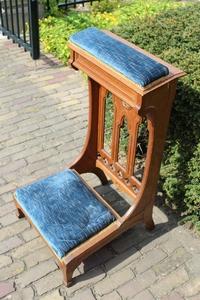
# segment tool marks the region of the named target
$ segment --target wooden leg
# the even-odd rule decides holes
[[[144,216],[144,220],[145,226],[147,230],[152,231],[155,227],[155,226],[152,215],[153,209],[153,204],[151,205],[145,209]]]
[[[16,214],[19,219],[26,217],[25,216],[21,209],[17,207],[17,211]]]
[[[108,184],[108,180],[105,174],[101,169],[96,167],[93,171],[92,169],[92,171],[100,180],[102,184],[103,185],[104,185]]]
[[[147,230],[152,231],[155,227],[155,226],[152,216],[150,216],[152,217],[147,220],[145,220],[145,227]]]
[[[64,280],[63,278],[64,284],[68,287],[70,287],[72,284],[72,279],[73,271],[75,270],[73,270],[66,265],[63,265],[62,268],[63,274]]]

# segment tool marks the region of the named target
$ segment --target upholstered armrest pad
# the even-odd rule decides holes
[[[92,27],[76,33],[70,37],[70,41],[86,51],[97,59],[109,66],[143,88],[152,82],[160,78],[169,74],[168,68],[155,60],[118,40],[117,40],[106,33],[102,31]]]
[[[69,169],[66,170],[33,183],[17,190],[16,193],[16,199],[26,214],[58,256],[62,258],[69,251],[95,234],[100,231],[116,219],[115,218],[108,209],[97,198],[95,194],[85,184],[76,173]]]

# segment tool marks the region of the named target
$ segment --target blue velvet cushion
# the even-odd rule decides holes
[[[168,68],[160,63],[142,53],[115,39],[104,32],[92,27],[76,33],[70,37],[70,41],[85,50],[96,58],[114,69],[123,75],[137,84],[143,87],[160,78],[169,74]]]
[[[16,199],[22,208],[32,221],[42,235],[47,241],[60,258],[76,246],[104,228],[109,224],[114,221],[114,217],[110,212],[96,197],[94,193],[90,191],[76,173],[68,169],[57,174],[48,177],[21,188],[16,191]]]

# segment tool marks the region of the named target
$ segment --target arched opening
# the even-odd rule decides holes
[[[129,138],[128,123],[126,117],[124,116],[121,123],[119,137],[119,143],[118,160],[119,164],[125,168],[125,169],[127,168],[128,158],[128,154]]]
[[[111,155],[112,141],[113,122],[114,120],[114,108],[113,97],[111,92],[108,92],[105,97],[104,100],[105,105],[104,110],[105,108],[104,121],[104,148],[106,152],[110,155]]]
[[[146,118],[143,118],[139,126],[138,125],[137,142],[136,150],[135,161],[133,171],[133,175],[141,182],[143,177],[145,165],[146,158],[148,145],[149,135],[148,127],[148,123]]]

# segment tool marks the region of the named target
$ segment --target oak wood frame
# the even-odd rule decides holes
[[[144,222],[147,229],[152,230],[154,226],[152,215],[153,204],[156,191],[165,138],[172,104],[175,95],[177,78],[185,75],[185,73],[132,44],[109,32],[106,32],[114,38],[123,42],[161,63],[169,68],[169,75],[156,81],[144,88],[139,86],[72,43],[68,43],[71,50],[71,54],[70,63],[73,68],[82,70],[88,75],[89,97],[89,115],[88,130],[85,144],[79,156],[69,167],[73,169],[79,174],[91,172],[97,175],[103,184],[107,183],[107,176],[122,190],[129,194],[132,199],[132,204],[126,213],[121,217],[108,203],[89,186],[87,187],[94,192],[99,200],[107,206],[115,216],[116,220],[100,232],[69,252],[66,256],[60,259],[51,247],[49,246],[63,272],[64,278],[64,282],[67,286],[71,285],[73,272],[78,265],[90,255],[108,243],[138,222]],[[143,118],[147,119],[149,135],[148,147],[143,177],[141,182],[133,176],[133,169],[135,158],[138,126]],[[107,91],[113,93],[113,101],[116,109],[114,118],[112,140],[112,150],[110,155],[104,150],[104,120],[105,98]],[[118,163],[119,126],[123,116],[127,117],[129,134],[128,161],[126,169]],[[20,217],[26,216],[30,223],[34,226],[15,198],[16,206]]]

